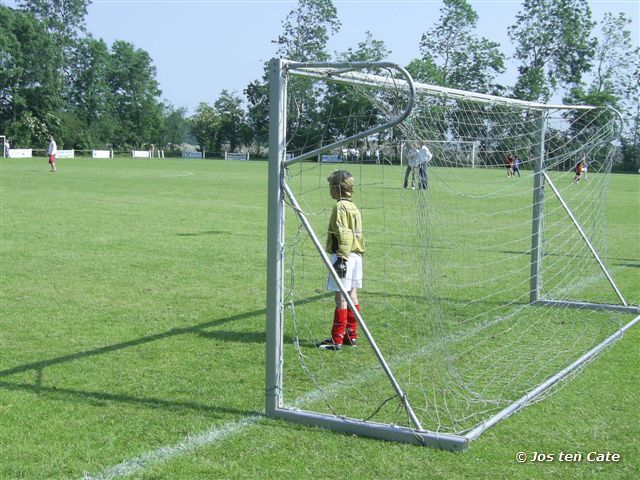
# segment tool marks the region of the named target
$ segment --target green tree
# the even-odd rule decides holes
[[[327,48],[329,37],[340,30],[340,22],[337,17],[337,11],[331,0],[299,0],[296,8],[290,11],[282,23],[283,31],[273,43],[278,45],[277,54],[282,58],[297,61],[327,61],[330,57]],[[290,148],[294,149],[306,143],[301,137],[317,137],[317,128],[318,100],[323,94],[315,88],[314,82],[296,79],[291,85],[291,97],[296,99],[296,109],[290,111],[288,115],[289,131],[295,131],[300,135],[291,139]],[[253,140],[259,146],[268,142],[268,65],[266,63],[262,80],[251,82],[244,91],[248,105],[248,113],[247,124],[254,130]]]
[[[215,109],[203,101],[198,106],[195,113],[191,118],[191,128],[195,136],[200,147],[206,151],[217,151],[216,142],[216,138],[220,119]]]
[[[186,108],[182,107],[178,108],[174,108],[172,104],[166,103],[163,108],[164,124],[161,146],[169,145],[172,146],[177,146],[187,142],[191,132],[191,126],[189,121],[186,117]]]
[[[315,61],[326,61],[331,57],[327,52],[327,45],[330,35],[338,32],[341,24],[337,16],[337,11],[331,0],[298,0],[298,7],[290,12],[283,23],[284,32],[274,41],[278,46],[277,52],[280,57],[302,62]]]
[[[69,97],[68,108],[82,122],[79,126],[80,132],[75,128],[69,129],[78,133],[76,143],[72,144],[76,148],[87,149],[110,146],[118,125],[114,116],[112,91],[109,82],[111,55],[108,47],[102,39],[98,40],[91,37],[85,37],[78,42],[78,61],[75,66],[76,74]]]
[[[515,24],[508,28],[509,37],[516,45],[515,57],[519,62],[519,76],[514,89],[514,94],[517,98],[534,101],[547,101],[561,85],[571,87],[580,84],[583,76],[591,67],[591,61],[595,52],[596,41],[592,34],[593,23],[591,19],[591,11],[586,0],[524,0],[522,11],[517,14]]]
[[[91,0],[18,0],[17,4],[23,10],[32,14],[38,19],[43,21],[51,33],[53,33],[61,46],[70,45],[77,39],[80,34],[86,32],[85,18],[87,13],[88,6],[92,3]]]
[[[156,78],[156,70],[148,53],[141,49],[136,49],[132,44],[122,41],[115,41],[113,45],[109,67],[108,78],[109,87],[111,92],[111,108],[117,123],[113,145],[121,148],[142,147],[151,144],[159,144],[162,126],[162,105],[158,99],[161,93]]]
[[[80,118],[90,125],[98,118],[108,111],[111,100],[111,91],[108,78],[110,70],[111,57],[107,44],[102,40],[97,40],[91,37],[87,37],[79,42],[78,46],[80,54],[77,66],[78,74],[74,80],[71,101],[71,106],[77,111]]]
[[[337,56],[339,61],[358,62],[375,62],[385,60],[392,52],[386,48],[384,41],[374,39],[372,34],[370,31],[366,31],[364,40],[358,43],[357,49],[350,48],[345,52]]]
[[[613,167],[619,170],[637,172],[640,160],[637,155],[640,148],[639,142],[640,88],[640,49],[633,47],[629,26],[632,22],[624,13],[616,16],[606,12],[600,26],[599,39],[593,62],[593,75],[590,83],[573,88],[564,100],[567,102],[612,107],[621,112],[624,121],[619,146],[619,162]],[[588,136],[594,128],[601,126],[606,118],[601,116],[594,120],[584,115],[583,123]]]
[[[630,127],[629,137],[629,142],[635,153],[635,160],[636,164],[640,164],[640,156],[637,155],[640,151],[640,61],[636,56],[635,63],[632,68],[632,78],[635,78],[635,83],[629,84],[629,93],[628,97],[630,105],[626,112],[630,119],[629,123]]]
[[[434,26],[422,35],[420,46],[422,58],[414,60],[408,66],[409,71],[417,80],[442,86],[492,94],[500,93],[502,89],[496,82],[497,75],[505,71],[504,56],[501,52],[498,44],[476,34],[478,15],[467,0],[444,0],[439,17]],[[463,112],[464,106],[461,102],[453,106],[443,101],[418,104],[413,114],[421,118],[421,132],[416,132],[424,138],[435,140],[451,139],[474,140],[486,137],[491,124],[480,118],[479,113]],[[464,115],[466,122],[457,121]]]
[[[233,152],[237,151],[238,147],[244,144],[243,134],[246,135],[243,125],[246,125],[245,114],[242,108],[242,99],[226,90],[222,90],[221,94],[214,104],[214,108],[217,114],[219,120],[215,138],[215,142],[216,150],[225,150]]]
[[[247,100],[247,123],[252,131],[252,141],[255,145],[258,152],[261,146],[266,146],[268,143],[269,121],[269,106],[268,85],[265,81],[255,80],[248,85],[243,92]]]
[[[327,94],[324,99],[322,118],[328,119],[326,127],[327,131],[331,137],[338,138],[354,135],[383,122],[378,107],[373,100],[384,102],[392,102],[396,94],[374,88],[368,89],[371,97],[365,96],[360,88],[354,90],[353,87],[340,84],[329,84],[327,88]],[[364,40],[359,42],[356,49],[350,48],[345,52],[337,56],[338,60],[346,62],[378,62],[383,61],[389,57],[391,52],[383,41],[374,39],[371,31],[366,31]],[[377,146],[393,141],[397,130],[393,129],[389,132],[379,132],[375,139]],[[372,137],[368,137],[358,141],[349,147],[355,147],[363,151],[373,148],[370,144]]]
[[[599,92],[608,90],[622,92],[628,83],[628,65],[629,55],[637,55],[638,49],[633,50],[630,29],[631,19],[621,12],[617,17],[609,12],[604,15],[603,20],[600,25],[600,35],[593,61],[594,62],[592,88],[595,91]]]
[[[367,129],[379,122],[379,116],[376,108],[371,100],[351,87],[336,83],[330,83],[323,98],[321,116],[326,124],[326,129],[332,137],[337,138],[350,136]],[[364,40],[359,42],[356,49],[350,48],[345,52],[337,55],[338,60],[344,62],[375,62],[382,61],[389,56],[390,52],[383,41],[374,39],[371,31],[366,31]]]
[[[20,0],[16,3],[21,9],[34,15],[36,19],[42,21],[60,49],[63,57],[63,64],[61,70],[63,74],[65,85],[64,95],[67,96],[71,90],[75,78],[78,74],[77,63],[82,61],[82,53],[79,49],[80,40],[86,32],[85,18],[87,13],[87,9],[92,0]]]
[[[623,134],[628,144],[640,147],[640,48],[633,46],[630,28],[631,19],[622,13],[615,16],[610,13],[606,13],[600,27],[600,40],[596,51],[594,69],[594,77],[590,87],[590,92],[610,92],[619,99],[617,105],[621,111],[625,120],[626,127]],[[636,163],[640,160],[636,159],[632,161]]]
[[[409,72],[414,80],[430,84],[438,84],[442,78],[441,71],[438,66],[434,63],[432,58],[418,58],[412,60],[406,68]]]
[[[494,83],[496,75],[504,71],[504,56],[499,49],[499,44],[474,34],[478,20],[478,15],[467,0],[444,0],[438,22],[429,30],[422,35],[420,46],[423,62],[412,65],[416,74],[425,74],[428,78],[418,80],[433,80],[435,75],[436,84],[485,93],[492,93],[496,90]],[[438,67],[435,72],[433,66]]]
[[[30,14],[0,6],[0,128],[12,139],[12,144],[25,146],[46,144],[48,134],[52,132],[56,133],[61,120],[56,114],[62,104],[61,97],[62,85],[58,72],[62,64],[62,58],[60,50],[42,23],[38,21]]]
[[[341,24],[337,16],[337,11],[332,0],[299,0],[297,8],[291,11],[283,22],[283,33],[274,41],[278,46],[277,52],[280,57],[295,61],[307,62],[314,61],[327,61],[330,57],[326,47],[330,36],[338,32]],[[288,140],[290,150],[295,151],[300,151],[316,144],[321,137],[319,111],[319,99],[323,98],[324,94],[322,85],[307,79],[296,78],[290,81],[289,95],[292,100],[288,114],[288,131],[293,133]]]

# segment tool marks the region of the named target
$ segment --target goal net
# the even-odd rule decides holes
[[[273,59],[271,69],[266,411],[268,415],[353,433],[456,450],[462,449],[491,425],[550,392],[638,321],[638,308],[628,305],[606,266],[605,220],[603,215],[618,117],[607,109],[543,105],[414,83],[405,70],[392,64],[300,64]],[[358,293],[360,310],[349,300],[349,308],[358,321],[358,345],[335,351],[318,350],[315,343],[330,336],[335,307],[334,294],[326,289],[328,275],[336,276],[324,248],[333,201],[329,194],[327,175],[338,169],[348,169],[355,179],[353,200],[362,213],[365,249],[363,287]],[[337,154],[344,146],[371,135],[394,161],[380,165],[318,163],[318,154]],[[399,161],[406,144],[425,144],[434,156],[427,167],[428,189],[402,189],[405,174],[416,174]],[[519,171],[506,175],[508,154],[519,158]],[[576,177],[575,166],[581,160],[588,164],[588,178]],[[501,167],[477,169],[455,167],[475,165]]]

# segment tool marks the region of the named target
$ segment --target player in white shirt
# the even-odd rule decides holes
[[[427,170],[427,166],[430,162],[433,157],[433,155],[424,143],[417,149],[416,168],[419,180],[418,189],[427,189],[428,185]]]

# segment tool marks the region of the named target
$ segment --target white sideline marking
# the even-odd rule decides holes
[[[118,477],[127,477],[154,465],[166,462],[177,456],[188,454],[199,448],[233,435],[267,418],[265,416],[253,415],[216,427],[212,427],[206,431],[195,435],[190,435],[180,442],[171,446],[162,447],[151,451],[146,452],[137,457],[124,461],[119,464],[109,468],[96,475],[84,474],[82,480],[111,480]],[[310,401],[314,401],[325,395],[321,392],[313,390],[295,400],[294,405],[298,406]]]
[[[163,175],[157,178],[166,178],[181,177],[192,176],[193,174],[193,172],[189,171],[183,171],[182,173],[178,174]]]
[[[153,465],[163,463],[177,456],[187,454],[201,447],[235,434],[241,430],[254,424],[265,417],[257,416],[249,416],[237,421],[224,424],[218,427],[213,427],[206,431],[195,435],[190,435],[180,442],[171,446],[163,447],[150,451],[144,453],[139,456],[125,461],[94,476],[86,473],[81,477],[85,480],[111,480],[118,477],[124,477],[132,475]]]

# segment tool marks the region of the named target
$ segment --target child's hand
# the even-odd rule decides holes
[[[341,278],[346,278],[347,268],[346,260],[340,257],[336,260],[336,261],[333,265],[333,266],[336,271],[337,275]]]

